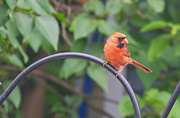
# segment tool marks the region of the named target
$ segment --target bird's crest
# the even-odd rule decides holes
[[[113,32],[114,35],[112,36],[119,37],[125,37],[127,36],[122,33],[118,32]]]

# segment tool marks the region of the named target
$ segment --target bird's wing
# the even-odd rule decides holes
[[[124,55],[128,57],[131,57],[130,53],[127,47],[125,45],[124,50]]]

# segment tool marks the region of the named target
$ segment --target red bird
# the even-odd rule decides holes
[[[118,69],[116,77],[120,74],[122,70],[127,64],[131,64],[138,68],[147,73],[151,72],[153,71],[143,65],[132,59],[129,51],[125,44],[128,44],[128,41],[126,35],[123,34],[118,32],[113,32],[113,35],[109,38],[108,38],[106,43],[104,47],[104,53],[107,60],[104,64],[103,66],[108,63],[111,63],[114,67]]]

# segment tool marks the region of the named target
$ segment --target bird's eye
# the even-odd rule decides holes
[[[118,40],[121,41],[127,37],[118,37]]]
[[[118,37],[118,40],[121,41],[127,37]]]
[[[124,39],[122,37],[118,37],[118,41],[119,39],[120,41]]]

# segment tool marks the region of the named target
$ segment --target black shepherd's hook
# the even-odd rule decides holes
[[[160,118],[167,118],[167,117],[170,112],[172,108],[180,93],[180,81],[179,81],[170,99],[167,105],[166,106],[166,107],[163,112]]]
[[[25,76],[38,67],[44,64],[58,59],[71,58],[77,58],[86,60],[94,62],[102,66],[104,64],[104,60],[101,59],[97,57],[87,54],[82,53],[68,52],[64,52],[66,53],[53,54],[55,55],[48,56],[41,59],[35,62],[22,71],[12,82],[8,87],[3,93],[0,97],[0,106],[4,101],[17,85]],[[139,105],[137,99],[133,90],[125,78],[121,75],[120,75],[116,78],[122,83],[130,97],[135,111],[136,118],[141,118],[141,114]],[[113,74],[116,75],[117,70],[115,68],[108,64],[107,63],[104,67],[108,70]]]
[[[67,53],[62,53],[56,54],[49,56],[43,58],[35,62],[22,71],[12,82],[8,87],[3,93],[0,97],[0,104],[1,106],[4,101],[9,95],[17,85],[25,76],[38,67],[44,64],[58,59],[71,58],[77,58],[86,60],[94,62],[102,66],[104,64],[104,60],[103,60],[99,58],[88,54],[81,53],[69,52],[65,52]],[[133,105],[135,113],[136,118],[141,118],[141,113],[138,101],[133,90],[125,78],[120,74],[117,78],[122,84],[126,90],[129,95]],[[168,115],[172,107],[178,96],[180,92],[180,82],[179,82],[172,96],[161,117],[162,118],[167,118]],[[108,70],[114,75],[116,75],[117,69],[116,69],[112,66],[108,64],[107,63],[104,67]]]

